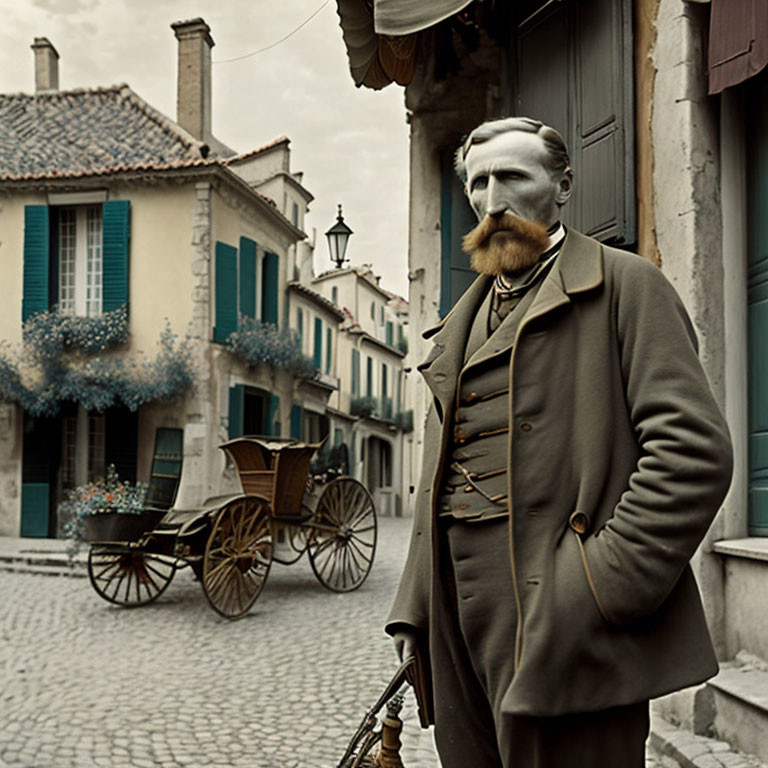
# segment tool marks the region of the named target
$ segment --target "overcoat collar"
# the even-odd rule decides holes
[[[424,362],[417,366],[431,390],[439,402],[443,413],[449,412],[459,373],[463,364],[465,346],[474,317],[492,284],[492,277],[481,274],[468,288],[453,308],[441,322],[423,332],[424,339],[433,338],[433,348]],[[535,298],[520,323],[520,329],[533,318],[540,317],[569,302],[571,295],[594,289],[603,284],[603,271],[600,243],[569,228],[561,250],[552,268],[542,282]]]

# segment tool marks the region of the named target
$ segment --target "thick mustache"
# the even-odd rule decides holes
[[[546,226],[540,222],[527,220],[510,213],[505,213],[500,216],[492,216],[488,214],[471,230],[463,237],[462,246],[465,253],[470,253],[486,245],[490,237],[497,232],[508,232],[523,240],[529,241],[537,245],[546,240]]]

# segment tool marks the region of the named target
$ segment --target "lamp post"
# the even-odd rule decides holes
[[[350,236],[353,232],[344,221],[342,213],[342,205],[338,204],[337,222],[325,233],[328,240],[330,255],[331,260],[335,263],[337,268],[342,268],[345,260],[345,254]]]

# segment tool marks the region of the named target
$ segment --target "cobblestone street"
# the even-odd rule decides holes
[[[102,602],[84,578],[56,577],[0,571],[0,602],[3,606],[0,640],[0,766],[11,768],[198,766],[247,766],[251,768],[335,767],[366,708],[373,704],[397,666],[382,626],[406,549],[410,519],[382,519],[376,560],[368,580],[359,591],[339,596],[324,589],[315,578],[305,558],[289,568],[274,564],[263,593],[246,619],[230,623],[212,611],[188,568],[178,573],[166,593],[154,604],[131,611]],[[403,755],[408,768],[431,768],[436,765],[429,735],[419,731],[414,710],[407,705]]]
[[[98,598],[86,578],[0,571],[0,604],[4,605],[0,637],[0,768],[178,768],[246,767],[251,768],[334,768],[366,709],[374,703],[397,667],[390,642],[381,629],[407,549],[410,519],[380,519],[380,536],[374,568],[361,590],[342,596],[321,588],[305,559],[290,567],[274,564],[263,593],[246,619],[230,623],[212,611],[188,568],[181,571],[156,603],[133,611],[114,607]],[[430,733],[419,728],[410,692],[404,709],[403,758],[406,768],[439,768]]]

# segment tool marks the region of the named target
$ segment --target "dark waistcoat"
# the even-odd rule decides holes
[[[507,463],[509,420],[509,363],[512,344],[520,321],[533,300],[537,290],[536,285],[520,299],[493,334],[488,335],[488,320],[493,289],[489,291],[475,316],[468,338],[464,356],[464,365],[459,375],[453,419],[453,437],[440,500],[440,517],[479,521],[507,515]]]

